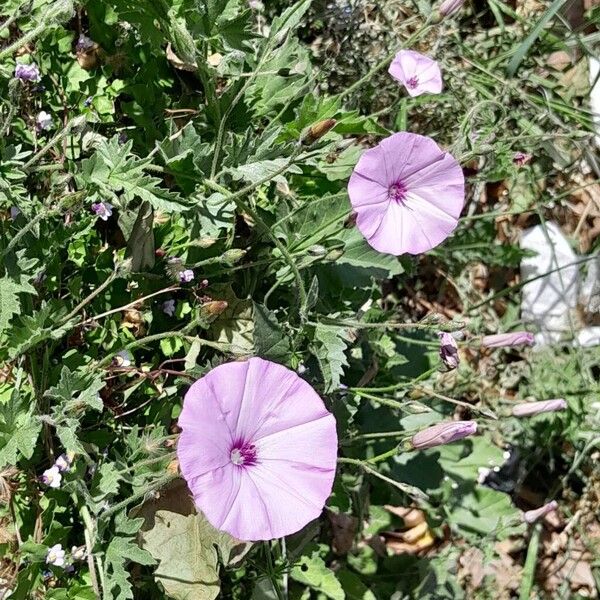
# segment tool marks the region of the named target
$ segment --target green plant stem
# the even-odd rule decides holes
[[[303,280],[299,270],[292,257],[283,243],[272,232],[270,228],[264,221],[256,211],[240,198],[242,194],[243,190],[232,194],[227,189],[212,181],[206,181],[206,186],[226,196],[224,200],[234,201],[237,205],[238,209],[248,214],[270,239],[281,253],[291,270],[295,278],[298,290],[300,305],[300,315],[304,320],[307,304],[307,295]],[[292,164],[294,156],[292,155],[285,167],[280,168],[281,173],[287,169],[290,164]],[[276,174],[274,174],[267,179],[267,181],[271,180]]]
[[[367,463],[375,464],[379,462],[382,462],[394,456],[398,455],[398,446],[394,446],[393,448],[388,451],[371,458],[367,459]]]
[[[102,594],[98,581],[95,564],[94,563],[94,557],[95,533],[96,529],[88,508],[84,504],[80,503],[77,497],[73,494],[74,500],[79,506],[80,514],[84,523],[84,538],[86,547],[87,561],[93,589],[96,596],[97,600],[101,600]],[[102,571],[101,566],[99,571]]]
[[[378,63],[366,74],[345,90],[338,96],[340,100],[353,93],[368,81],[376,74],[384,68],[389,65],[390,61],[394,58],[398,51],[402,49],[410,46],[426,33],[432,26],[427,20],[423,25],[423,26],[411,35],[408,39],[398,46],[383,59]]]
[[[124,500],[116,504],[99,514],[99,519],[106,520],[111,516],[119,512],[126,507],[147,495],[148,493],[161,488],[174,479],[178,478],[178,474],[169,474],[157,480],[152,484],[144,488],[133,494]]]
[[[273,585],[273,588],[277,596],[278,600],[286,600],[286,599],[282,592],[275,569],[273,560],[271,550],[270,542],[266,541],[265,540],[264,545],[265,554],[267,565],[267,569],[269,578]]]
[[[436,366],[424,372],[417,377],[411,380],[405,382],[401,382],[387,386],[381,387],[355,387],[349,388],[349,391],[356,392],[387,392],[394,391],[401,388],[414,386],[413,385],[430,377],[434,373],[438,371],[438,367]]]
[[[521,583],[519,596],[519,600],[529,600],[535,574],[541,529],[541,524],[537,523],[534,528],[529,543],[524,567],[521,579]]]
[[[111,275],[94,290],[83,300],[67,315],[61,320],[60,325],[64,325],[66,323],[71,319],[84,307],[88,304],[111,284],[115,279],[117,277],[118,271],[116,268]]]

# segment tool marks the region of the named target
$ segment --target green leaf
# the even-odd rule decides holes
[[[330,392],[339,388],[341,378],[344,374],[343,367],[348,365],[345,353],[350,336],[347,330],[343,328],[331,325],[317,324],[315,328],[315,340],[317,343],[317,350],[316,357],[319,363],[325,383],[325,391]]]
[[[291,570],[290,575],[294,580],[306,585],[333,600],[345,600],[346,596],[340,582],[333,571],[327,567],[321,555],[326,553],[329,548],[325,545],[322,544],[318,545],[311,545],[304,554],[296,565]]]
[[[67,366],[63,366],[59,383],[49,388],[44,395],[49,398],[58,400],[64,403],[63,411],[67,413],[72,412],[80,412],[86,408],[90,408],[97,411],[102,411],[103,407],[102,399],[99,396],[99,392],[105,385],[100,374],[92,372],[86,369],[81,369],[77,371],[71,371]]]
[[[228,169],[235,181],[236,180],[243,179],[250,183],[257,183],[266,178],[271,176],[286,165],[288,161],[286,158],[277,158],[277,159],[254,162]],[[302,171],[298,166],[291,165],[285,170],[292,173],[302,173]],[[273,181],[283,183],[287,181],[282,173],[273,177]]]
[[[6,329],[9,324],[11,319],[14,314],[19,314],[20,310],[20,303],[18,294],[22,292],[32,293],[36,293],[34,288],[28,284],[18,283],[7,277],[0,278],[0,333]]]
[[[253,302],[253,311],[254,327],[253,331],[254,351],[255,355],[282,363],[285,363],[290,353],[290,345],[289,340],[284,334],[273,312],[268,310],[264,305]]]
[[[32,457],[41,428],[41,422],[30,413],[19,420],[19,424],[11,435],[8,441],[0,450],[0,468],[10,465],[16,465],[18,455],[21,454],[24,458],[29,459]]]
[[[154,212],[149,202],[144,202],[140,207],[134,224],[131,233],[127,242],[126,257],[131,258],[131,270],[135,272],[150,269],[154,266],[155,260],[155,252],[153,226]]]

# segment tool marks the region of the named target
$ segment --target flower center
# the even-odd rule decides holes
[[[390,199],[399,203],[403,202],[406,196],[407,190],[406,186],[400,181],[398,181],[391,185],[388,191],[388,196]]]
[[[242,441],[235,442],[230,452],[230,459],[233,464],[237,466],[251,466],[257,464],[257,455],[256,448],[253,444]]]
[[[407,80],[406,83],[407,87],[411,89],[415,89],[418,85],[419,84],[418,77],[415,75]]]

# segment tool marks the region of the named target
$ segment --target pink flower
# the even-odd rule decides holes
[[[517,331],[517,332],[484,336],[481,341],[481,346],[490,348],[509,347],[519,345],[533,345],[535,338],[532,333],[525,331]]]
[[[29,64],[17,63],[15,67],[14,76],[24,82],[39,82],[41,79],[41,77],[39,69],[35,63]]]
[[[518,151],[514,154],[513,158],[513,162],[516,166],[521,167],[528,163],[529,163],[532,158],[532,155]]]
[[[441,150],[433,140],[427,137],[407,132],[395,133],[361,155],[349,181],[348,190],[351,203],[357,215],[356,222],[358,228],[371,246],[381,252],[397,255],[405,253],[416,254],[427,251],[444,241],[456,227],[464,202],[464,178],[461,167],[450,154]]]
[[[512,415],[516,417],[524,417],[531,416],[542,413],[559,411],[567,409],[567,402],[563,399],[552,399],[543,401],[529,402],[518,404],[512,408]]]
[[[252,358],[247,361],[226,363],[213,369],[192,385],[185,397],[178,425],[182,428],[177,450],[181,471],[194,497],[195,503],[213,526],[239,539],[250,541],[273,539],[294,533],[319,516],[331,491],[336,470],[337,440],[335,419],[326,409],[321,399],[311,387],[294,372],[278,364],[258,358]]]
[[[540,518],[551,512],[555,511],[558,507],[558,503],[554,500],[537,509],[524,512],[522,516],[525,522],[531,524],[535,522]]]
[[[62,476],[59,467],[54,465],[43,472],[41,479],[44,484],[52,488],[56,489],[60,487],[62,479]]]
[[[107,221],[110,216],[112,215],[112,211],[113,207],[110,203],[106,202],[100,202],[98,203],[93,203],[91,206],[92,211],[97,215],[104,221]]]
[[[412,437],[411,442],[414,449],[424,449],[453,442],[464,438],[477,432],[477,423],[474,421],[454,421],[440,423],[417,433]]]
[[[457,368],[460,361],[457,344],[453,336],[449,333],[438,333],[440,340],[440,347],[439,354],[442,361],[448,370],[452,370]]]
[[[439,94],[442,89],[442,79],[440,69],[436,61],[426,56],[411,50],[402,50],[397,53],[388,70],[392,77],[403,84],[410,96],[415,97],[427,93]]]
[[[193,270],[187,269],[186,270],[180,271],[178,275],[179,275],[179,280],[183,283],[191,282],[194,278],[194,274]]]

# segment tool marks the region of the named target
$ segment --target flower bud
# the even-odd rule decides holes
[[[567,402],[563,399],[551,399],[549,400],[523,403],[513,406],[512,415],[516,417],[524,417],[531,416],[542,413],[564,410],[567,408]]]
[[[440,332],[438,335],[440,339],[440,347],[439,354],[441,359],[447,370],[452,370],[457,368],[460,361],[457,344],[454,338],[450,333]]]
[[[442,17],[448,17],[453,15],[460,11],[464,3],[464,0],[444,0],[441,4],[439,8],[439,12]]]
[[[489,348],[493,348],[508,347],[520,345],[534,345],[534,336],[532,333],[525,331],[518,331],[511,333],[499,334],[484,336],[481,341],[481,346]]]
[[[453,422],[443,422],[419,432],[412,437],[411,442],[412,447],[417,450],[424,449],[457,441],[475,433],[477,430],[477,423],[474,421],[455,421]]]
[[[336,125],[337,121],[330,118],[318,122],[312,125],[308,130],[302,137],[301,140],[302,144],[309,145],[315,142],[321,138],[325,135]]]
[[[535,522],[542,517],[551,512],[555,511],[558,507],[558,503],[554,500],[537,509],[524,512],[522,516],[524,522],[531,524]]]

